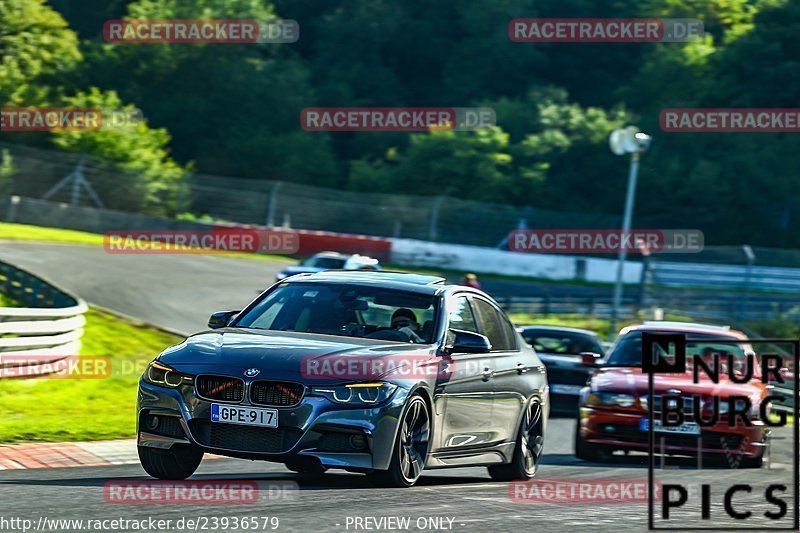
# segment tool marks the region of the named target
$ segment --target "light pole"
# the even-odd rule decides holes
[[[640,154],[647,150],[651,141],[651,137],[645,133],[639,132],[637,127],[630,126],[624,129],[619,129],[612,132],[609,139],[610,150],[617,155],[631,154],[630,165],[622,228],[622,237],[630,232],[638,174]],[[624,265],[627,255],[627,250],[622,244],[622,239],[620,239],[620,248],[618,256],[617,274],[613,297],[612,314],[610,328],[611,335],[616,334],[623,291],[623,283]]]

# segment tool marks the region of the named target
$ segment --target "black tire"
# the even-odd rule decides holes
[[[306,477],[313,477],[320,476],[326,472],[327,468],[323,466],[320,462],[315,460],[296,459],[285,462],[285,466],[290,470]]]
[[[489,466],[488,471],[493,480],[498,481],[529,480],[533,478],[537,472],[544,444],[544,420],[541,403],[537,402],[531,402],[526,409],[521,421],[511,462],[506,464]]]
[[[739,464],[739,468],[756,469],[762,468],[764,461],[764,452],[763,449],[758,456],[754,457],[746,457],[742,458]]]
[[[593,462],[602,462],[607,459],[611,452],[605,447],[601,445],[593,445],[588,443],[581,437],[580,430],[580,420],[578,420],[576,425],[575,438],[575,454],[576,458],[586,461]]]
[[[148,447],[138,446],[138,453],[140,462],[146,473],[155,478],[165,480],[182,480],[192,475],[197,469],[201,462],[204,455],[202,451],[190,446],[175,446],[171,449],[166,450]]]
[[[420,395],[414,394],[410,398],[402,415],[388,470],[377,470],[367,474],[370,480],[378,486],[393,487],[409,487],[414,485],[421,474],[424,467],[429,446],[430,426],[430,415],[427,405]]]

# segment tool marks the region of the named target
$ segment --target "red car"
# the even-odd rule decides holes
[[[580,394],[579,415],[575,438],[576,457],[589,461],[600,461],[615,451],[647,451],[649,447],[648,416],[648,375],[642,372],[642,332],[665,333],[686,333],[687,372],[672,374],[655,374],[654,379],[654,404],[655,452],[664,454],[698,456],[708,459],[727,457],[741,467],[761,467],[766,446],[768,427],[758,418],[761,401],[769,395],[767,387],[760,382],[760,369],[756,369],[752,379],[744,384],[733,383],[724,372],[717,385],[701,373],[699,383],[693,383],[691,357],[702,357],[713,361],[713,353],[719,353],[725,362],[727,354],[731,353],[735,372],[744,365],[746,353],[753,351],[743,333],[728,328],[695,324],[658,322],[624,328],[602,366],[594,373]],[[660,420],[661,394],[678,395],[684,400],[684,423],[676,427],[665,427]],[[727,400],[730,395],[748,396],[753,404],[748,415],[753,425],[748,427],[740,419],[734,428],[729,426],[727,413],[730,408]],[[710,420],[715,396],[719,398],[720,418],[714,426],[702,427],[695,421],[696,409],[700,409],[703,420]],[[725,344],[706,341],[714,338],[728,338],[742,342],[736,344]]]

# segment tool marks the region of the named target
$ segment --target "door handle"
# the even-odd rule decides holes
[[[517,363],[516,367],[519,374],[527,373],[528,371],[528,369],[525,364],[520,362],[521,363]]]
[[[487,368],[484,368],[482,372],[483,380],[486,381],[492,378],[494,373],[490,368],[486,367]]]

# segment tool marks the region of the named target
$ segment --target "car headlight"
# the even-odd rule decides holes
[[[336,386],[324,386],[312,387],[312,393],[326,398],[333,403],[355,405],[371,405],[381,403],[390,398],[397,388],[397,385],[385,382],[376,382],[374,383],[358,383]]]
[[[193,381],[191,376],[183,374],[156,360],[149,364],[143,375],[143,380],[148,383],[155,385],[175,388],[185,383]]]
[[[635,403],[635,399],[633,395],[627,394],[608,392],[596,392],[589,395],[587,402],[588,405],[599,406],[609,406],[632,407]]]

